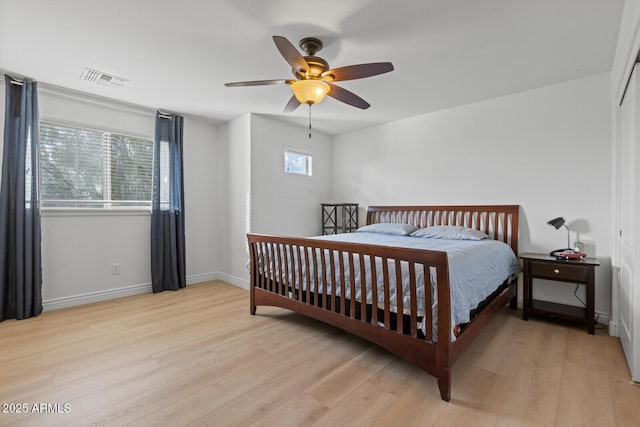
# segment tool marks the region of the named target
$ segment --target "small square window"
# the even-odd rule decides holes
[[[304,153],[296,151],[285,149],[285,172],[288,173],[312,176],[312,155],[308,153]]]

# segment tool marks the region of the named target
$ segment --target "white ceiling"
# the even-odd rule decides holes
[[[99,2],[83,0],[0,0],[0,69],[46,83],[145,106],[205,117],[214,121],[227,121],[251,111],[305,124],[309,113],[305,105],[287,116],[281,112],[292,93],[286,85],[226,88],[224,82],[292,78],[290,68],[274,46],[271,35],[285,35],[295,46],[302,37],[316,36],[326,44],[319,54],[334,68],[358,63],[390,61],[396,66],[393,72],[366,79],[338,83],[373,104],[368,110],[359,110],[330,98],[312,108],[313,127],[333,135],[377,123],[413,116],[609,71],[613,60],[624,0],[325,0],[318,1],[288,0],[112,0]],[[103,88],[79,80],[85,66],[131,80],[127,88]]]

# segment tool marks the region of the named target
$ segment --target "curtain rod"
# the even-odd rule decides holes
[[[17,78],[5,72],[2,76],[4,80],[4,75],[8,76],[10,79],[10,83],[15,85],[22,86],[23,86],[25,81],[33,81],[33,80],[27,77]]]
[[[169,120],[173,119],[174,116],[179,117],[183,117],[179,114],[175,113],[166,113],[159,111],[157,111],[157,113],[160,118],[169,119]]]

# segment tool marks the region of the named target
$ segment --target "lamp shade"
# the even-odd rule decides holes
[[[547,224],[555,228],[555,229],[559,229],[561,227],[565,224],[565,219],[562,217],[558,217],[548,221]]]
[[[561,217],[557,217],[552,219],[547,222],[547,224],[553,227],[557,230],[564,226],[567,230],[567,245],[566,249],[570,250],[571,249],[570,242],[570,231],[566,224],[566,222],[565,218]]]
[[[305,103],[310,105],[318,103],[322,101],[330,89],[328,84],[319,80],[300,80],[291,84],[291,89],[299,103]]]

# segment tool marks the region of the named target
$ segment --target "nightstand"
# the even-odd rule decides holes
[[[326,235],[353,232],[357,230],[358,226],[358,203],[321,203],[322,225],[322,234]]]
[[[530,314],[541,315],[556,318],[587,323],[588,334],[594,334],[595,325],[594,306],[595,284],[595,267],[601,264],[596,258],[587,258],[580,260],[559,260],[554,257],[545,254],[525,253],[519,256],[523,261],[524,276],[523,281],[523,319],[528,320]],[[532,299],[532,284],[534,278],[580,284],[585,285],[587,297],[586,308]]]

